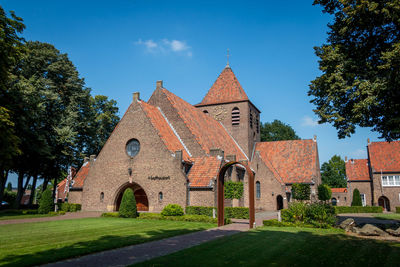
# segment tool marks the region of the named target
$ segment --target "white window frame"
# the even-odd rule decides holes
[[[366,201],[367,203],[366,198],[366,194],[360,194],[362,202],[362,206],[366,206]]]
[[[400,186],[400,176],[398,175],[384,175],[386,176],[381,176],[381,180],[383,188],[384,187],[389,187]]]

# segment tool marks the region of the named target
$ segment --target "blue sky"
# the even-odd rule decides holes
[[[322,13],[320,7],[311,5],[313,1],[129,1],[34,1],[0,0],[0,4],[7,11],[14,10],[18,16],[22,17],[27,27],[23,35],[26,39],[50,43],[70,58],[94,94],[102,94],[116,100],[122,115],[131,101],[133,92],[140,91],[142,99],[147,100],[155,88],[156,80],[163,80],[165,88],[192,104],[199,103],[226,65],[226,49],[230,49],[230,65],[251,101],[261,110],[261,122],[269,122],[278,119],[291,125],[302,139],[309,139],[317,135],[320,160],[321,164],[335,154],[352,158],[366,158],[367,137],[376,142],[379,135],[366,128],[358,128],[357,133],[350,138],[338,139],[336,129],[330,125],[318,125],[307,92],[310,81],[321,74],[318,69],[318,60],[312,47],[321,45],[326,40],[330,16]]]

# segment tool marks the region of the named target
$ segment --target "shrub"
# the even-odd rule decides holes
[[[81,204],[72,203],[68,203],[64,202],[66,203],[61,203],[59,206],[60,210],[67,212],[73,212],[80,211],[81,209]]]
[[[306,204],[301,202],[293,202],[289,204],[289,207],[290,208],[281,210],[281,214],[282,220],[286,222],[290,222],[303,221],[306,211]]]
[[[297,200],[301,200],[301,201],[310,199],[310,185],[306,184],[298,184],[294,183],[296,184],[292,184],[292,190],[291,188],[293,198]]]
[[[24,214],[38,214],[38,210],[24,210],[23,209],[22,214],[26,215]]]
[[[166,216],[180,216],[184,215],[184,213],[183,209],[180,205],[176,204],[169,204],[165,206],[161,213],[161,215]]]
[[[354,206],[350,207],[344,206],[335,206],[336,213],[381,213],[383,212],[383,208],[379,206]]]
[[[353,194],[353,199],[351,205],[352,206],[362,206],[362,202],[360,193],[358,189],[356,189],[358,188],[354,189]]]
[[[400,207],[396,207],[396,213],[400,213]]]
[[[269,220],[263,220],[263,225],[266,226],[283,227],[305,227],[312,228],[315,226],[307,224],[300,222],[292,223],[294,222],[280,222],[276,219],[271,219]]]
[[[139,216],[140,219],[162,220],[180,221],[197,222],[213,223],[217,223],[217,218],[213,218],[205,215],[193,215],[173,216],[164,216],[160,214],[156,213],[140,213]],[[230,218],[225,218],[225,224],[230,224],[231,222]]]
[[[318,199],[322,201],[326,201],[331,199],[332,195],[332,193],[331,189],[328,185],[324,184],[322,184],[318,186]]]
[[[249,219],[249,208],[243,207],[226,207],[225,210],[225,217],[228,218],[245,219]]]
[[[240,182],[227,181],[224,186],[224,198],[227,199],[238,199],[242,198],[243,194],[243,184],[244,183]]]
[[[9,205],[10,207],[14,206],[15,201],[16,199],[17,193],[15,192],[10,191],[6,190],[5,189],[3,197],[3,201],[6,201]]]
[[[189,215],[204,215],[212,217],[213,215],[213,209],[216,209],[216,216],[217,214],[217,209],[213,207],[194,206],[193,206],[188,206],[186,207],[186,211],[185,213]]]
[[[42,194],[42,196],[40,200],[39,205],[38,213],[41,214],[47,214],[50,212],[54,210],[54,205],[53,200],[52,193],[50,189],[46,189]]]
[[[107,213],[103,213],[102,212],[101,217],[119,217],[119,213],[117,212],[108,212]]]
[[[334,207],[328,204],[314,203],[313,204],[307,205],[304,222],[309,224],[314,225],[319,228],[328,228],[323,225],[331,225],[331,226],[335,225],[336,221],[336,211]]]
[[[133,190],[129,188],[127,188],[124,193],[122,198],[119,210],[119,216],[125,218],[135,218],[138,216],[137,212],[136,203]]]

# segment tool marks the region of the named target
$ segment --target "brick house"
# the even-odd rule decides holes
[[[162,81],[157,81],[155,90],[147,102],[140,99],[139,93],[134,93],[132,102],[97,157],[93,156],[78,172],[73,180],[68,196],[68,202],[81,203],[83,210],[116,211],[119,207],[123,192],[127,188],[132,188],[137,202],[138,210],[159,212],[166,204],[176,203],[182,206],[216,206],[217,197],[216,180],[220,167],[226,162],[234,160],[249,164],[255,175],[256,209],[271,210],[284,208],[290,200],[290,185],[296,182],[310,184],[313,198],[315,194],[315,187],[321,183],[316,137],[308,140],[269,142],[260,142],[260,112],[249,99],[230,67],[226,66],[201,102],[196,105],[191,105],[163,87]],[[228,172],[225,179],[244,182],[244,195],[241,200],[226,201],[227,206],[248,206],[248,178],[244,168],[235,165]]]
[[[395,210],[393,208],[400,205],[400,141],[384,142],[372,142],[368,141],[367,149],[368,159],[354,159],[346,160],[346,174],[348,181],[348,198],[352,199],[353,192],[356,187],[359,190],[361,195],[363,205],[382,206],[387,211]],[[350,205],[351,201],[347,204]]]

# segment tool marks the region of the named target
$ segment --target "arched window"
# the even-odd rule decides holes
[[[332,206],[336,206],[337,204],[337,199],[336,198],[332,198],[331,200],[332,204]]]
[[[206,110],[203,110],[203,113],[208,115],[210,113]]]
[[[232,114],[231,112],[232,118],[232,125],[239,125],[240,123],[240,112],[239,108],[236,107],[232,109]]]
[[[254,114],[250,113],[250,127],[253,128],[253,115]]]
[[[100,195],[100,202],[103,202],[104,200],[104,192],[101,192]]]
[[[163,199],[163,193],[161,192],[159,192],[159,201],[162,201]]]
[[[260,183],[258,180],[256,183],[256,198],[258,198],[258,200],[261,196],[261,192]]]

